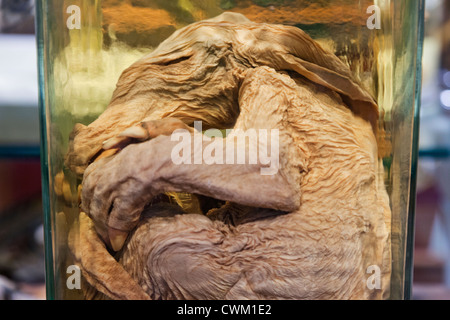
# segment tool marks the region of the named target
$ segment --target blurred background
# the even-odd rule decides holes
[[[39,126],[36,51],[34,32],[34,0],[0,0],[0,300],[45,299],[45,283],[41,191],[39,149]],[[423,64],[423,82],[420,139],[420,151],[417,190],[413,299],[422,300],[438,299],[450,300],[450,0],[426,0],[426,22]]]

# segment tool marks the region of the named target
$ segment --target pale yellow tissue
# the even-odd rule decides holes
[[[91,48],[87,50],[81,46],[72,44],[72,41],[67,47],[62,50],[60,55],[56,58],[54,69],[55,96],[58,106],[57,110],[61,112],[67,112],[78,118],[101,114],[105,109],[109,103],[118,80],[122,72],[137,60],[154,50],[147,48],[132,48],[124,44],[118,42],[114,43],[108,48],[96,50]]]

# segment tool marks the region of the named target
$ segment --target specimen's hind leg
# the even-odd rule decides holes
[[[98,236],[96,232],[92,221],[85,213],[81,212],[79,218],[79,224],[75,224],[72,228],[69,237],[69,246],[76,262],[81,268],[84,277],[89,283],[102,293],[110,298],[124,300],[146,300],[150,298],[147,294],[132,278],[114,258],[110,255],[105,246]]]

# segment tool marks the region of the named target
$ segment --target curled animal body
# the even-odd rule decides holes
[[[113,299],[381,299],[389,296],[391,266],[390,235],[391,212],[377,153],[376,133],[378,110],[375,101],[353,78],[347,66],[332,54],[324,50],[300,29],[288,26],[254,23],[239,14],[225,13],[215,18],[195,23],[177,31],[156,49],[123,72],[109,106],[99,118],[88,126],[76,125],[65,164],[82,178],[80,228],[70,232],[70,247],[86,279],[94,289]],[[268,130],[277,132],[277,170],[271,174],[260,173],[269,165],[261,160],[236,163],[212,162],[173,163],[173,151],[179,142],[174,140],[172,133],[183,131],[194,138],[202,133],[192,127],[196,121],[201,121],[204,129]],[[192,159],[214,145],[216,152],[225,154],[235,136],[231,134],[191,145],[183,156]],[[257,150],[248,143],[234,143],[232,151],[248,156]],[[378,286],[367,285],[371,265],[380,270]]]

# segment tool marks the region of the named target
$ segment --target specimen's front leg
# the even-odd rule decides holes
[[[298,209],[300,202],[300,171],[299,156],[291,150],[298,150],[283,118],[296,93],[296,84],[288,76],[282,75],[269,68],[258,68],[249,72],[241,85],[239,101],[241,113],[236,123],[236,129],[244,130],[228,136],[198,143],[202,138],[201,133],[184,130],[184,147],[180,149],[180,141],[170,136],[163,136],[135,145],[128,146],[113,158],[108,158],[95,162],[86,170],[83,183],[82,208],[94,219],[98,231],[105,241],[115,249],[120,249],[129,231],[136,226],[143,208],[154,196],[168,191],[194,193],[253,207],[267,208],[290,212]],[[244,135],[251,136],[257,135],[247,143]],[[185,164],[179,164],[181,150],[181,158]],[[235,136],[244,136],[243,140]]]
[[[118,251],[126,238],[126,234],[134,228],[144,207],[155,196],[166,191],[183,192],[200,194],[218,199],[255,207],[269,208],[286,211],[293,211],[299,207],[299,190],[285,178],[282,167],[274,175],[262,175],[262,169],[268,166],[261,163],[249,164],[249,155],[257,151],[253,147],[238,145],[234,148],[235,154],[246,154],[247,159],[244,164],[208,164],[204,162],[200,164],[177,164],[173,157],[174,151],[180,146],[180,142],[174,141],[168,136],[161,136],[138,145],[130,145],[115,157],[103,159],[91,165],[86,172],[83,184],[82,207],[94,220],[98,231],[105,241]],[[195,159],[218,141],[210,141],[196,146],[192,143],[190,158]],[[231,136],[222,141],[224,156],[227,152],[226,145],[232,145]],[[195,135],[189,134],[193,142]]]

